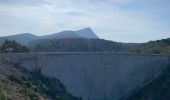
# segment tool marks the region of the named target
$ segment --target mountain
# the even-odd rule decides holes
[[[81,36],[76,33],[77,32],[71,31],[63,31],[61,32],[49,35],[42,36],[39,38],[44,39],[57,39],[70,38],[85,38]]]
[[[89,28],[85,28],[77,31],[63,31],[58,33],[47,35],[42,36],[38,36],[28,33],[26,33],[14,35],[2,37],[0,37],[0,45],[6,40],[14,40],[20,43],[25,45],[35,40],[42,39],[62,39],[77,38],[83,38],[92,39],[90,38],[98,39],[98,36],[93,32],[91,28],[87,27]]]
[[[37,39],[39,39],[39,37],[29,33],[24,33],[22,34],[14,35],[2,37],[0,37],[0,44],[1,44],[6,40],[14,40],[22,44],[26,44]]]
[[[45,52],[118,52],[135,53],[162,54],[170,54],[170,38],[154,41],[150,41],[146,43],[122,43],[110,41],[99,39],[99,37],[94,33],[92,29],[90,27],[75,31],[64,31],[57,33],[48,35],[40,36],[36,36],[32,34],[28,33],[21,34],[3,37],[0,37],[0,45],[7,39],[11,40],[15,40],[21,44],[28,45],[33,51],[40,52],[38,51]]]
[[[88,27],[89,28],[86,28],[76,31],[77,34],[83,37],[88,38],[98,39],[99,37],[94,33],[92,29]]]
[[[34,41],[28,44],[28,47],[34,52],[118,52],[123,50],[123,46],[122,43],[115,42],[101,39],[89,39],[83,38],[81,39],[46,39]]]
[[[98,39],[98,36],[93,32],[91,28],[87,27],[89,28],[85,28],[77,31],[64,31],[57,33],[49,35],[41,36],[41,39],[47,39],[45,38],[51,39],[49,38],[53,39],[57,39],[70,38],[86,38],[90,39],[95,38],[93,39]]]

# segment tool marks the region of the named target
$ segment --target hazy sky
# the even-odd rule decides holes
[[[91,27],[96,33],[100,38],[108,39],[110,40],[124,42],[142,42],[164,38],[170,37],[170,0],[0,0],[0,36],[9,35],[28,32],[38,35],[42,35],[55,33],[64,30],[75,30],[87,27]]]

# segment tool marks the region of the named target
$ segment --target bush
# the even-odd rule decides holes
[[[32,100],[39,100],[39,94],[35,92],[32,92],[28,94],[29,98]]]
[[[0,100],[7,100],[7,94],[4,92],[0,92]]]
[[[9,80],[17,83],[22,84],[23,82],[20,78],[14,75],[10,75],[12,76],[9,76]]]
[[[57,95],[56,98],[56,100],[61,100],[61,96]]]

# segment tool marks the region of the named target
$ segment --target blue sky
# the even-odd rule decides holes
[[[91,27],[96,33],[100,38],[116,41],[123,42],[146,42],[150,40],[154,40],[159,39],[170,37],[170,8],[169,3],[170,5],[170,0],[0,0],[0,36],[4,36],[28,32],[37,35],[42,35],[56,33],[65,30],[75,30],[87,27]]]

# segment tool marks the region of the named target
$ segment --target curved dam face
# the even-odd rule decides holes
[[[60,80],[66,87],[69,92],[74,95],[80,97],[84,100],[117,100],[123,96],[140,87],[150,82],[156,78],[164,70],[170,65],[170,56],[166,55],[153,55],[131,54],[123,54],[103,53],[34,53],[30,54],[0,54],[0,56],[6,57],[14,63],[16,63],[23,67],[27,68],[28,70],[32,70],[36,68],[41,68],[41,70],[44,75],[54,77]]]

